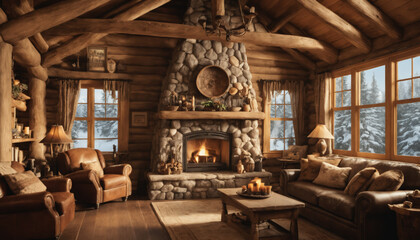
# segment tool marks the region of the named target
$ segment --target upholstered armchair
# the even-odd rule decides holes
[[[57,160],[57,166],[60,173],[72,180],[73,184],[72,192],[74,193],[77,201],[96,204],[96,208],[99,208],[99,204],[121,198],[125,201],[131,194],[131,181],[129,177],[133,168],[128,164],[122,164],[106,167],[104,158],[101,151],[89,148],[75,148],[59,154]]]
[[[72,183],[70,179],[66,178],[55,178],[42,180],[48,191],[33,193],[15,195],[9,187],[4,177],[0,175],[0,239],[50,239],[59,238],[65,228],[73,219],[75,215],[75,201],[74,196],[70,191]],[[25,171],[22,165],[14,161],[12,166],[19,174]]]

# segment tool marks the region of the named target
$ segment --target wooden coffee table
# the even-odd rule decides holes
[[[305,207],[305,204],[301,202],[279,194],[272,192],[271,197],[263,199],[254,199],[238,196],[236,192],[242,190],[239,188],[225,188],[223,189],[219,189],[223,207],[221,215],[221,220],[229,225],[240,229],[247,235],[249,239],[257,240],[260,239],[259,224],[263,222],[267,222],[277,230],[277,231],[282,234],[274,239],[291,239],[298,240],[298,223],[297,223],[299,208]],[[240,223],[232,222],[233,214],[228,214],[226,205],[232,206],[238,209],[249,218],[251,225],[251,229],[245,227]],[[291,221],[289,230],[287,230],[270,220],[281,218],[289,219]]]

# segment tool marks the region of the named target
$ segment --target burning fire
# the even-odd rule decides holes
[[[193,162],[197,163],[202,162],[206,162],[209,160],[207,160],[208,158],[206,157],[211,157],[212,155],[208,150],[206,147],[206,146],[205,142],[203,142],[200,147],[199,151],[195,154],[193,158]],[[216,162],[216,157],[213,156],[213,158],[209,161]]]

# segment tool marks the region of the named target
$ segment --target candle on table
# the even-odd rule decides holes
[[[271,192],[272,186],[266,186],[267,188],[267,194],[271,194]]]
[[[249,183],[248,186],[248,190],[249,192],[253,192],[253,183]]]

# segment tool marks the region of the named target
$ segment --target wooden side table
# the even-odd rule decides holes
[[[242,197],[236,194],[236,192],[242,190],[239,188],[226,188],[224,189],[218,189],[221,197],[222,207],[221,219],[222,221],[244,233],[245,236],[249,239],[256,240],[260,240],[260,233],[259,226],[260,222],[266,221],[280,233],[281,233],[280,238],[291,239],[298,240],[298,217],[299,209],[304,207],[306,205],[301,202],[279,194],[272,192],[271,197],[264,199],[251,199]],[[233,214],[229,214],[227,210],[227,205],[230,205],[238,209],[250,219],[251,223],[251,230],[247,229],[243,224],[232,222]],[[285,229],[271,220],[280,218],[291,219],[290,229]]]

